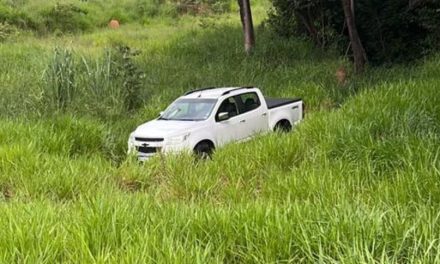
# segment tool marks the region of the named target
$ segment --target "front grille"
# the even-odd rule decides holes
[[[147,138],[139,137],[135,137],[136,142],[137,141],[146,142],[160,142],[164,141],[164,138]]]
[[[137,150],[142,153],[146,154],[150,154],[158,152],[160,149],[161,148],[151,147],[147,147],[139,146],[141,147],[137,147]]]

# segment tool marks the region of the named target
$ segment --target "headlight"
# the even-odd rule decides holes
[[[172,137],[167,140],[167,142],[170,144],[179,144],[185,141],[189,138],[190,134],[191,133],[186,133],[188,134]]]
[[[130,134],[128,141],[128,153],[131,153],[135,148],[134,142],[135,142],[134,132]]]

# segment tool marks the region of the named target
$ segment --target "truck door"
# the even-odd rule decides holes
[[[243,133],[245,133],[244,138],[250,137],[256,134],[266,132],[268,129],[268,111],[262,105],[259,97],[256,92],[250,92],[248,93],[244,93],[237,96],[237,101],[239,105],[239,110],[241,113],[241,119],[244,124],[244,129]]]
[[[215,131],[218,145],[223,145],[232,141],[240,140],[246,137],[246,133],[244,127],[245,123],[241,114],[240,114],[238,105],[236,97],[232,96],[231,97],[224,99],[220,105],[215,115],[215,127],[216,125]],[[229,119],[222,121],[219,120],[219,114],[224,112],[228,112]]]

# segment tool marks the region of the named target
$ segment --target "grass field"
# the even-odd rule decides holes
[[[174,19],[153,16],[148,23],[136,22],[125,24],[117,31],[99,28],[79,34],[37,36],[25,30],[0,44],[0,263],[435,263],[440,262],[440,133],[440,100],[437,95],[440,82],[440,57],[434,56],[410,65],[370,69],[362,76],[351,76],[344,86],[337,85],[335,70],[349,63],[334,52],[316,49],[302,39],[279,39],[262,25],[267,5],[260,4],[256,6],[257,47],[252,58],[243,55],[240,23],[236,13],[196,17],[184,15]],[[242,144],[233,144],[217,151],[212,161],[196,162],[189,156],[160,157],[142,165],[125,156],[127,136],[139,124],[154,117],[176,97],[198,86],[257,85],[270,96],[302,96],[307,105],[307,118],[291,134],[263,136]],[[136,110],[126,110],[119,85],[111,83],[103,71],[111,47],[123,44],[142,52],[131,61],[142,71],[141,88],[136,95],[142,102]],[[54,65],[55,47],[70,54],[71,66],[63,67],[73,73],[75,84],[65,106],[58,108],[52,93],[53,83],[47,77]]]

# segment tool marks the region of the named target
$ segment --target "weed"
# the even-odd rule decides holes
[[[112,71],[112,77],[115,81],[119,81],[118,84],[121,85],[123,101],[125,106],[128,111],[131,111],[139,107],[141,102],[139,97],[143,84],[143,79],[145,78],[145,74],[141,71],[138,65],[134,62],[134,58],[140,54],[140,51],[134,50],[127,46],[118,46],[113,49],[112,64],[113,64]]]
[[[56,109],[65,110],[65,109],[73,99],[77,91],[75,61],[74,57],[71,51],[67,49],[56,48],[51,62],[44,74],[45,90],[47,97],[56,108]]]

